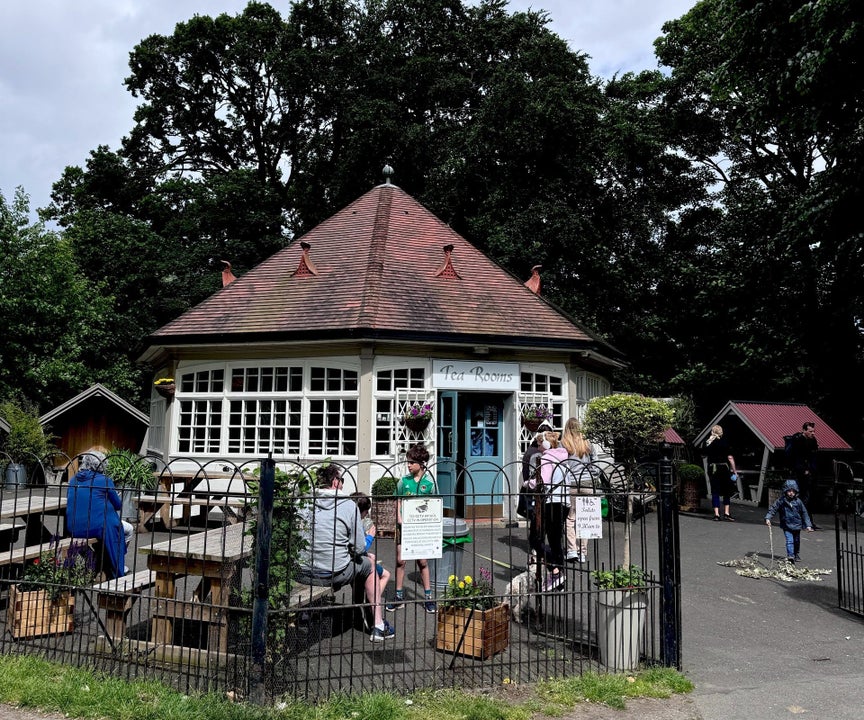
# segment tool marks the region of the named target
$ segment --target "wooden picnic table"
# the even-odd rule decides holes
[[[39,556],[52,536],[60,534],[55,527],[54,532],[45,526],[45,517],[49,515],[58,515],[64,512],[68,501],[64,492],[56,495],[47,495],[48,488],[43,488],[20,491],[0,502],[0,522],[11,519],[13,523],[2,523],[14,529],[18,520],[23,518],[25,529],[25,547],[12,550],[11,546],[14,542],[14,536],[8,547],[0,547],[0,565],[13,563]]]
[[[147,557],[148,568],[156,574],[154,588],[156,603],[151,629],[151,642],[161,646],[174,646],[173,630],[175,620],[191,620],[208,623],[208,652],[227,653],[229,602],[232,584],[238,580],[242,562],[252,554],[251,538],[245,535],[246,523],[238,523],[208,530],[190,535],[177,535],[168,540],[140,549]],[[176,597],[178,579],[185,576],[200,577],[190,602]]]
[[[138,532],[146,532],[148,523],[159,518],[166,529],[171,529],[180,524],[189,525],[193,507],[200,507],[207,518],[211,509],[218,508],[223,511],[227,523],[231,524],[241,521],[245,516],[248,500],[245,495],[230,492],[222,487],[229,486],[235,479],[245,483],[245,478],[237,474],[229,475],[204,475],[200,473],[179,473],[160,477],[159,489],[154,493],[143,493],[134,499],[138,506]],[[181,509],[179,518],[174,516],[177,508]]]

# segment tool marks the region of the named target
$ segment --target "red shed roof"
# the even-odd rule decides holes
[[[771,451],[784,448],[784,436],[800,431],[804,422],[814,422],[819,449],[837,451],[852,450],[851,446],[844,440],[807,405],[791,403],[730,401],[714,418],[696,439],[697,446],[706,438],[714,424],[722,424],[721,419],[730,414],[738,416]]]
[[[670,427],[664,430],[664,441],[669,444],[682,445],[686,443],[677,432],[677,431]]]
[[[150,358],[163,346],[187,344],[344,339],[393,339],[432,342],[463,342],[583,351],[605,365],[623,365],[621,353],[578,325],[573,319],[524,286],[522,281],[501,268],[397,186],[388,183],[376,187],[314,229],[148,337]],[[447,246],[452,266],[446,269]],[[312,260],[315,272],[307,269]]]

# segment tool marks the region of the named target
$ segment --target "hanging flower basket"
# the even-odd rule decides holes
[[[427,402],[422,403],[416,402],[408,406],[402,418],[402,423],[411,431],[417,433],[424,431],[431,422],[433,410],[433,402]]]
[[[527,419],[523,417],[522,420],[522,424],[529,432],[533,433],[537,432],[542,421],[542,420],[534,418],[535,419]]]
[[[172,378],[160,378],[154,382],[154,386],[157,392],[166,399],[172,399],[176,390],[176,384]]]
[[[429,416],[423,416],[413,417],[407,416],[402,419],[404,424],[411,432],[421,432],[425,430],[430,423],[431,417]]]
[[[551,422],[553,415],[552,411],[545,405],[541,404],[525,406],[521,414],[521,421],[523,426],[531,433],[537,432],[541,424],[545,421]]]

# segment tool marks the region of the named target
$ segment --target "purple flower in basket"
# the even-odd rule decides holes
[[[423,403],[416,402],[411,404],[405,411],[405,418],[418,420],[427,418],[431,418],[433,410],[433,403],[428,401]]]
[[[551,421],[553,417],[552,409],[543,404],[531,404],[523,407],[522,414],[523,419],[527,421],[540,421],[547,420]]]

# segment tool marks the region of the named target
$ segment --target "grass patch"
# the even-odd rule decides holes
[[[605,675],[590,673],[580,677],[548,681],[522,688],[518,700],[508,696],[506,684],[501,692],[473,693],[454,690],[426,690],[403,696],[379,692],[353,696],[337,696],[317,705],[290,699],[273,707],[263,708],[243,703],[232,703],[220,695],[210,694],[186,695],[155,681],[126,681],[105,676],[89,670],[59,665],[32,656],[0,656],[0,702],[64,714],[70,718],[120,720],[428,720],[431,716],[438,720],[529,720],[538,713],[553,717],[560,716],[579,702],[590,701],[622,709],[627,698],[641,697],[668,698],[673,694],[690,692],[694,687],[682,674],[670,669],[653,669],[630,675]]]

